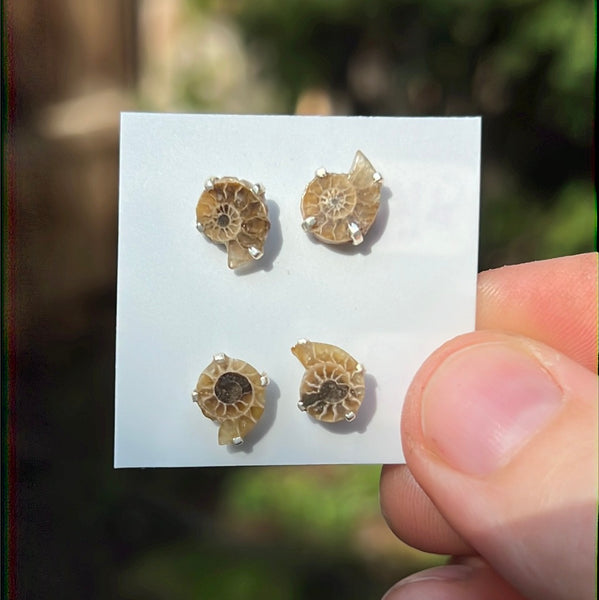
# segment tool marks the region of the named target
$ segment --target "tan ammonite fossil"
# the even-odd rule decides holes
[[[200,375],[191,397],[198,405],[206,417],[220,424],[217,441],[221,445],[231,444],[238,445],[242,443],[246,435],[254,428],[264,411],[266,387],[270,381],[265,373],[260,374],[254,367],[239,359],[231,358],[224,354],[215,354],[210,364]]]
[[[380,198],[383,179],[381,174],[377,172],[362,152],[357,150],[349,174],[328,173],[324,168],[317,169],[315,178],[308,184],[301,201],[302,227],[321,241],[332,244],[339,244],[350,242],[355,245],[360,244],[375,220],[380,204]]]
[[[207,180],[196,207],[196,227],[212,241],[226,245],[229,268],[234,269],[264,256],[264,245],[270,226],[264,188],[261,184],[255,184],[232,177],[212,178]]]
[[[364,399],[365,387],[364,367],[345,351],[334,345],[309,341],[302,338],[290,349],[306,369],[300,385],[300,399],[298,406],[300,410],[323,422],[353,421]]]

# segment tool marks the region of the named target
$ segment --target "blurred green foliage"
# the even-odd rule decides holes
[[[267,518],[270,527],[275,527],[295,539],[304,539],[323,546],[332,546],[338,549],[347,548],[357,524],[378,516],[378,483],[380,468],[371,466],[357,467],[340,466],[336,467],[306,468],[282,468],[241,470],[233,474],[226,484],[224,511],[242,521]]]
[[[235,553],[228,549],[219,548],[218,543],[202,546],[187,544],[169,545],[144,555],[141,561],[126,574],[120,585],[120,596],[129,600],[187,600],[191,598],[229,598],[239,600],[255,600],[259,599],[280,600],[292,600],[301,598],[295,591],[296,579],[289,570],[273,569],[273,561],[268,558],[262,550],[254,553],[242,552]]]
[[[129,600],[182,600],[199,597],[216,598],[292,600],[338,597],[350,599],[379,598],[396,579],[420,569],[441,564],[445,558],[419,552],[395,540],[383,522],[378,504],[379,466],[313,466],[309,467],[273,467],[229,469],[223,472],[222,486],[214,493],[215,508],[179,506],[179,517],[186,514],[194,523],[186,523],[187,536],[164,540],[159,544],[145,546],[121,572],[118,583],[119,597]],[[197,514],[211,514],[209,521],[197,520]]]

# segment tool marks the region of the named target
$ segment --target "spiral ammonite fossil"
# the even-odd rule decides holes
[[[216,354],[209,366],[200,375],[192,397],[193,401],[198,404],[204,415],[219,424],[218,443],[222,445],[231,444],[237,445],[242,443],[246,435],[254,428],[264,411],[266,387],[270,381],[265,373],[260,374],[254,367],[239,359],[231,358],[224,354]]]
[[[363,366],[345,351],[334,345],[304,340],[300,340],[290,349],[306,369],[300,385],[300,399],[298,406],[300,410],[323,422],[353,421],[355,418],[364,398],[365,390],[365,379]]]
[[[358,150],[348,174],[329,173],[323,168],[317,169],[315,178],[308,184],[301,201],[302,227],[321,241],[332,244],[339,244],[350,242],[355,245],[360,244],[375,220],[379,208],[383,177],[374,168],[362,152]]]
[[[212,241],[226,245],[229,268],[234,269],[263,257],[264,245],[270,226],[264,188],[261,184],[255,184],[232,177],[211,178],[205,182],[205,189],[200,197],[196,207],[196,225],[198,230],[202,232]]]

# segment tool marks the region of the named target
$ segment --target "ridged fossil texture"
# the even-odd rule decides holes
[[[260,374],[254,367],[239,359],[231,358],[224,354],[216,354],[209,365],[200,375],[192,397],[206,417],[220,424],[218,435],[218,443],[222,445],[231,444],[237,445],[242,443],[247,434],[254,428],[264,411],[266,387],[269,381],[265,373]]]
[[[380,198],[383,179],[362,152],[357,150],[349,174],[328,173],[324,168],[317,169],[315,178],[308,184],[301,201],[302,226],[306,232],[310,233],[323,242],[331,244],[341,244],[350,242],[354,245],[360,244],[375,220],[380,204]]]
[[[229,268],[235,269],[263,256],[265,242],[270,226],[264,188],[261,184],[255,184],[232,177],[211,178],[205,182],[205,189],[200,197],[196,207],[196,228],[215,243],[225,244],[227,251]]]
[[[334,345],[303,340],[299,340],[291,350],[306,369],[300,385],[300,400],[297,407],[320,421],[332,423],[344,420],[351,421],[355,418],[364,398],[365,390],[365,379],[363,366],[345,351]]]

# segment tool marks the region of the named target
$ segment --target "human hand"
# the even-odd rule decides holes
[[[380,489],[382,511],[391,529],[408,544],[426,551],[455,556],[449,565],[420,572],[397,583],[385,596],[385,600],[444,600],[589,599],[595,597],[597,502],[597,254],[593,253],[502,268],[480,274],[478,282],[477,331],[451,340],[429,357],[413,380],[406,397],[400,428],[407,465],[387,465],[382,470]]]

